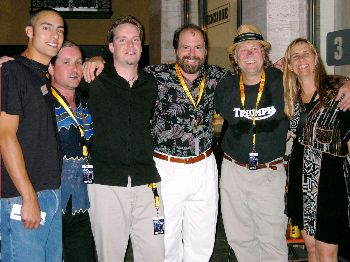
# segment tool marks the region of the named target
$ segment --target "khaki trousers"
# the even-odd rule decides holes
[[[91,223],[99,262],[123,262],[128,242],[130,236],[132,242],[134,262],[164,262],[164,239],[163,235],[154,235],[153,222],[153,217],[157,216],[156,210],[154,204],[154,198],[152,190],[146,185],[131,187],[129,182],[128,187],[109,186],[97,184],[88,185],[88,190],[91,206],[90,211]],[[163,217],[163,208],[161,202],[160,213]],[[158,192],[160,196],[160,186],[158,182]]]
[[[285,206],[284,199],[286,179],[285,169],[282,163],[277,165],[277,170],[273,170],[269,168],[265,168],[257,170],[249,170],[230,161],[224,159],[222,165],[222,171],[220,183],[221,205],[224,226],[228,242],[231,247],[234,251],[239,262],[288,262],[288,251],[285,234],[286,234],[287,218],[284,212]]]

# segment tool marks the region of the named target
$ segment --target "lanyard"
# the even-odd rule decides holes
[[[253,136],[252,140],[253,146],[253,151],[255,150],[256,138],[256,122],[255,124],[256,119],[256,115],[258,106],[261,99],[262,94],[264,89],[266,77],[265,76],[265,71],[263,71],[261,75],[261,78],[258,92],[257,99],[255,104],[255,108],[253,118]],[[245,109],[245,93],[242,73],[240,76],[240,80],[239,84],[240,88],[240,93],[241,103],[244,111]]]
[[[198,96],[196,104],[192,96],[186,83],[185,82],[178,64],[175,64],[175,69],[179,80],[187,96],[193,105],[196,111],[198,105],[201,100],[204,90],[205,83],[206,79],[205,74],[200,84]]]
[[[82,152],[84,157],[87,157],[89,154],[87,146],[85,143],[85,134],[84,130],[80,124],[67,104],[63,99],[53,87],[51,87],[51,90],[53,95],[57,100],[60,104],[66,111],[69,115],[74,121],[77,125],[79,129],[83,144],[83,152]]]
[[[151,188],[154,196],[154,205],[157,211],[157,216],[159,212],[159,209],[160,204],[159,195],[157,189],[157,184],[155,183],[152,183],[148,184],[148,187]]]

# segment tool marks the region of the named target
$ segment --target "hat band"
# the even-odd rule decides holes
[[[251,33],[243,33],[234,38],[234,44],[244,41],[253,40],[257,40],[264,41],[264,40],[261,34]]]

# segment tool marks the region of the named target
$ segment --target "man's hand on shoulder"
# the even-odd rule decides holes
[[[88,61],[84,62],[83,67],[83,72],[84,78],[87,83],[89,83],[95,79],[102,71],[104,67],[105,60],[100,56],[94,56],[96,57],[91,57]]]
[[[275,67],[277,69],[281,70],[283,73],[284,62],[284,60],[285,62],[284,57],[281,58],[274,63],[273,62],[273,67]]]
[[[338,95],[337,93],[336,99],[337,101],[340,100],[339,105],[340,109],[344,111],[349,110],[350,106],[350,81],[347,81],[339,90]]]
[[[13,60],[14,60],[14,58],[7,56],[4,56],[0,57],[0,69],[2,65],[2,64],[8,61]]]

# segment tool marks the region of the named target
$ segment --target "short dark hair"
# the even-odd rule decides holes
[[[81,53],[82,53],[81,49],[77,44],[72,41],[68,40],[64,40],[64,41],[59,51],[56,56],[52,57],[50,63],[53,65],[55,65],[57,58],[61,50],[66,47],[74,47],[78,48]]]
[[[110,27],[107,34],[107,42],[109,43],[113,42],[114,34],[114,29],[119,26],[119,25],[128,23],[133,25],[137,27],[139,31],[141,41],[142,41],[144,33],[143,27],[136,17],[132,16],[121,16],[116,19]]]
[[[27,23],[27,26],[33,26],[35,23],[39,14],[43,12],[48,11],[53,12],[60,16],[62,19],[63,20],[64,20],[61,14],[56,10],[52,8],[42,8],[40,9],[39,9],[33,12],[30,17]]]
[[[175,50],[178,49],[179,37],[182,31],[189,29],[193,29],[198,31],[201,33],[205,43],[205,49],[209,48],[208,47],[208,38],[206,33],[202,28],[197,25],[193,24],[188,24],[180,27],[174,32],[173,41],[173,46]]]

